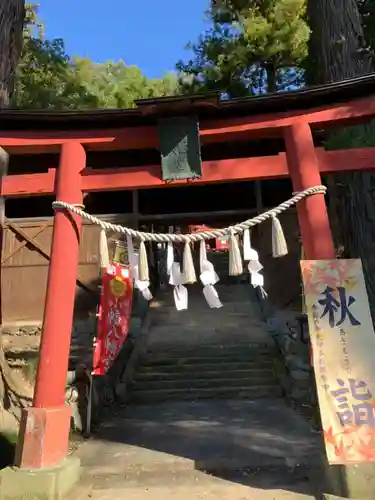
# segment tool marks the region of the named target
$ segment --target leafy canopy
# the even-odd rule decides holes
[[[298,84],[301,77],[298,67],[307,55],[307,44],[309,36],[309,29],[305,19],[306,7],[306,0],[218,0],[212,4],[207,14],[210,27],[199,38],[197,43],[189,45],[195,56],[185,64],[182,60],[176,65],[181,74],[181,83],[185,91],[207,89],[220,91],[232,97],[286,89],[292,85]]]

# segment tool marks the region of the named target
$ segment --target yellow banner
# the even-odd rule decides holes
[[[313,356],[313,362],[316,380],[321,417],[328,460],[331,464],[361,463],[375,460],[375,338],[361,261],[356,259],[346,260],[301,261],[302,274]]]

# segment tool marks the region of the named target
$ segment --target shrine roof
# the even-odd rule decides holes
[[[107,128],[126,126],[142,126],[156,124],[157,118],[194,115],[201,119],[229,118],[250,115],[271,115],[275,113],[296,110],[308,110],[316,107],[339,104],[368,97],[375,94],[375,73],[335,83],[292,91],[227,100],[221,99],[219,93],[198,94],[194,95],[166,97],[136,101],[136,107],[131,109],[106,109],[87,111],[14,110],[10,109],[0,111],[0,129],[24,130],[29,128],[36,129],[44,129],[48,124],[48,129],[63,130],[69,130]]]

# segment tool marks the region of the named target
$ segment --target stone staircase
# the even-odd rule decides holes
[[[152,305],[150,325],[147,348],[140,359],[129,395],[130,402],[139,404],[158,403],[174,400],[227,399],[245,399],[272,398],[281,396],[281,389],[274,375],[274,360],[276,356],[273,343],[257,313],[257,307],[253,299],[251,286],[238,284],[217,286],[218,293],[224,305],[221,309],[212,310],[208,306],[198,286],[189,287],[189,307],[187,311],[177,312],[174,306],[171,289],[165,291]]]

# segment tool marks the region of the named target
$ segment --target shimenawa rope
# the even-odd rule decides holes
[[[325,194],[327,189],[324,185],[319,185],[304,190],[294,195],[293,197],[274,208],[263,213],[255,217],[234,225],[225,228],[188,234],[179,234],[151,233],[139,231],[119,225],[107,222],[85,212],[76,205],[70,204],[63,201],[56,201],[52,203],[53,210],[65,209],[85,219],[94,224],[99,225],[102,229],[124,234],[143,241],[183,243],[193,242],[212,239],[234,234],[240,234],[246,229],[250,228],[267,220],[276,217],[283,212],[295,205],[300,201],[309,196],[317,194]]]

